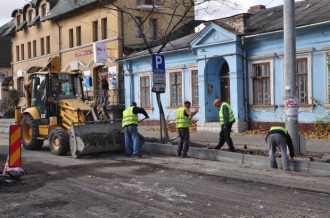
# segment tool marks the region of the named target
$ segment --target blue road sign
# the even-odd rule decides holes
[[[164,55],[160,54],[152,54],[152,69],[153,73],[160,74],[165,74],[165,59]]]

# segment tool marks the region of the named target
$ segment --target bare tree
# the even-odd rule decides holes
[[[140,47],[135,47],[135,49],[147,49],[150,54],[156,53],[159,54],[169,42],[175,39],[194,32],[195,26],[189,26],[190,23],[195,20],[196,14],[202,13],[215,13],[220,11],[220,7],[228,7],[234,9],[236,9],[240,6],[236,0],[119,0],[97,0],[97,7],[110,11],[117,11],[121,16],[120,18],[126,28],[122,30],[124,41],[125,39],[124,47],[130,44],[140,44]],[[160,113],[161,131],[164,130],[165,140],[169,141],[165,117],[160,98],[160,93],[156,93]],[[213,7],[216,2],[219,8]],[[85,0],[75,0],[75,2],[83,1]],[[126,51],[131,52],[126,49]]]

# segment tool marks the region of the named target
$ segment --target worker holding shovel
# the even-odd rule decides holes
[[[178,145],[177,155],[180,157],[185,158],[189,158],[191,157],[187,155],[189,149],[190,135],[189,129],[190,125],[190,121],[189,116],[193,116],[198,112],[198,108],[193,112],[192,113],[189,109],[191,105],[190,101],[185,101],[183,106],[178,109],[176,113],[176,128],[178,129],[178,133],[180,138]]]

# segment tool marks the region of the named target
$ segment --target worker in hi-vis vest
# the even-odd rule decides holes
[[[177,155],[180,157],[185,158],[189,158],[191,157],[187,155],[189,149],[190,135],[189,129],[190,125],[190,121],[189,116],[193,116],[198,112],[198,108],[193,112],[192,113],[189,109],[191,105],[190,101],[185,101],[183,106],[178,109],[176,113],[176,128],[177,128],[180,140],[179,139],[178,146]]]
[[[287,151],[287,144],[289,149],[290,155],[290,159],[294,159],[294,149],[291,137],[289,134],[287,129],[283,127],[277,126],[272,126],[265,139],[267,143],[269,146],[269,155],[271,168],[278,168],[275,155],[276,151],[276,147],[278,147],[281,152],[282,162],[282,169],[285,171],[290,171],[288,158]]]
[[[133,101],[130,106],[126,109],[123,112],[122,127],[124,127],[125,137],[125,145],[126,153],[128,157],[132,155],[131,150],[131,145],[130,141],[133,140],[133,156],[142,157],[139,150],[139,136],[137,128],[139,122],[138,119],[138,113],[140,113],[144,115],[147,120],[149,117],[147,113],[143,108],[137,107],[137,104]]]
[[[215,99],[214,102],[214,106],[219,107],[219,121],[220,119],[221,130],[219,134],[219,141],[217,145],[210,148],[217,149],[221,149],[221,148],[224,144],[226,142],[229,148],[227,151],[231,152],[235,152],[235,149],[232,140],[230,136],[232,126],[235,121],[235,119],[232,108],[231,107],[227,102],[223,102],[222,103],[220,99]]]

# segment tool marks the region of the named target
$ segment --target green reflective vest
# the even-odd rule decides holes
[[[233,122],[235,119],[231,106],[226,102],[223,102],[220,108],[219,113],[220,124],[222,125],[226,124],[224,123],[224,119],[223,110],[222,110],[224,105],[227,106],[229,115],[229,122]]]
[[[288,130],[286,128],[279,126],[273,126],[275,127],[272,127],[271,126],[270,131],[275,130],[281,130],[286,134],[288,134]]]
[[[177,110],[176,115],[176,128],[188,128],[190,127],[190,123],[189,116],[185,116],[184,112],[185,112],[186,107],[181,107]]]
[[[130,106],[130,107],[123,111],[123,115],[122,126],[123,127],[134,124],[136,124],[137,126],[138,122],[138,115],[133,113],[133,110],[134,106]]]

